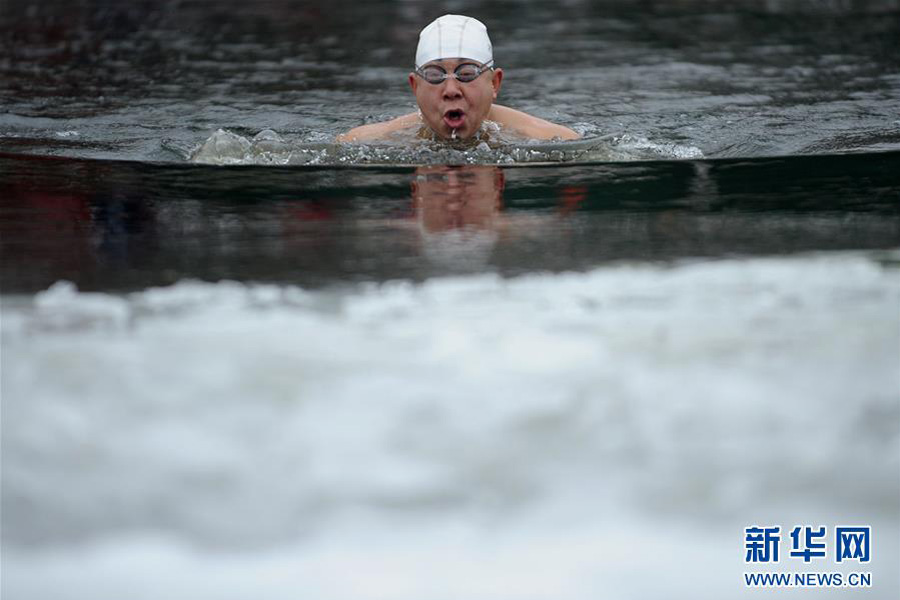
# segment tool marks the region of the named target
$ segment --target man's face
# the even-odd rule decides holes
[[[485,70],[475,80],[465,83],[461,82],[452,76],[437,84],[430,83],[415,73],[409,74],[409,82],[425,122],[438,136],[447,139],[451,138],[452,132],[456,130],[456,137],[463,139],[473,136],[479,129],[482,122],[487,116],[500,89],[503,73],[501,69]],[[444,59],[432,61],[422,66],[439,66],[451,75],[460,64],[482,65],[469,59]]]

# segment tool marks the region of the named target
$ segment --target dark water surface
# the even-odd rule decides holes
[[[382,168],[186,166],[0,155],[0,241],[3,257],[0,274],[4,292],[34,292],[64,278],[84,289],[132,290],[187,278],[285,282],[306,286],[487,271],[513,275],[530,271],[584,269],[615,260],[670,261],[678,258],[786,254],[804,251],[891,248],[900,243],[900,152],[878,154],[737,160],[646,162],[534,167],[448,166]]]
[[[640,2],[572,0],[564,3],[460,1],[443,6],[421,2],[271,1],[261,2],[165,0],[122,3],[106,0],[33,2],[5,0],[0,13],[0,151],[142,160],[182,160],[173,148],[194,149],[220,127],[247,136],[271,128],[291,143],[321,142],[356,125],[409,112],[415,106],[406,82],[420,28],[444,11],[472,14],[489,25],[497,64],[506,70],[500,102],[576,128],[587,136],[610,135],[651,144],[658,159],[678,156],[669,146],[695,148],[708,157],[783,155],[900,149],[900,4],[895,0],[851,2],[801,0]]]
[[[290,281],[305,285],[486,270],[512,274],[533,270],[585,269],[605,261],[888,247],[896,245],[900,135],[900,7],[896,1],[839,2],[568,2],[562,5],[510,2],[461,2],[443,8],[415,2],[232,2],[165,1],[124,4],[104,1],[44,2],[6,1],[0,11],[0,169],[3,290],[30,292],[63,278],[90,289],[132,289],[190,278]],[[369,171],[345,167],[374,160],[365,148],[326,156],[308,155],[298,162],[322,162],[325,168],[273,168],[271,164],[296,163],[302,149],[329,143],[335,134],[364,122],[395,116],[414,108],[405,80],[421,25],[448,10],[476,15],[489,24],[498,64],[506,70],[501,102],[574,127],[597,144],[576,166],[509,169],[510,153],[417,154],[388,149],[379,161],[504,163],[503,167],[418,172],[413,166]],[[239,170],[185,165],[187,159],[220,128],[247,140],[271,128],[285,152],[240,155],[238,163],[267,165]],[[572,160],[564,143],[540,160]]]

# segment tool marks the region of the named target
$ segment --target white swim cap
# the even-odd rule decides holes
[[[492,60],[492,45],[487,33],[486,26],[481,22],[471,17],[449,14],[436,19],[421,31],[418,44],[415,63],[417,68],[431,61],[449,58],[467,58],[486,64]]]

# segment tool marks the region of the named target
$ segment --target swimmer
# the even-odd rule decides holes
[[[483,125],[492,124],[499,129],[524,138],[545,140],[554,139],[571,140],[581,137],[575,131],[511,108],[495,104],[503,78],[503,70],[494,66],[492,47],[485,25],[474,18],[457,15],[443,15],[421,30],[416,53],[415,70],[407,77],[419,108],[418,112],[405,115],[386,122],[364,125],[337,136],[337,142],[366,142],[384,139],[402,130],[413,130],[420,137],[434,136],[444,140],[466,140],[483,134]]]

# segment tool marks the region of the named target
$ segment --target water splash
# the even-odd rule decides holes
[[[573,141],[543,141],[533,140],[514,142],[504,139],[474,140],[460,140],[455,129],[451,132],[452,143],[439,140],[420,139],[380,142],[376,144],[338,144],[323,140],[289,142],[272,129],[265,129],[250,138],[220,128],[198,147],[173,149],[183,158],[195,163],[222,165],[362,165],[494,164],[598,162],[658,159],[691,159],[704,158],[700,148],[665,142],[655,142],[643,137],[628,134],[595,136]]]
[[[250,140],[240,135],[225,130],[219,129],[194,151],[190,153],[190,161],[200,163],[225,165],[232,164],[287,164],[290,160],[292,152],[289,146],[280,135],[270,129],[262,130]]]

